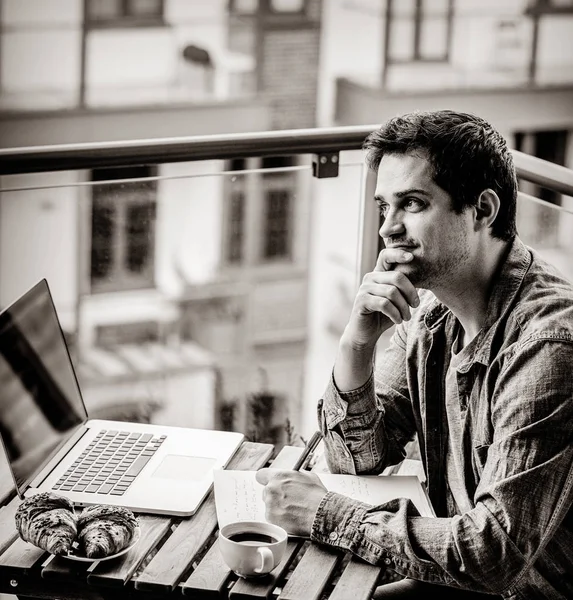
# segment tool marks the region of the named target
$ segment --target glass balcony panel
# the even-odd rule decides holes
[[[526,194],[520,194],[518,205],[518,232],[523,241],[536,250],[547,260],[558,268],[569,280],[573,281],[573,239],[571,235],[573,231],[573,197],[557,194],[552,194],[557,204],[550,203]]]
[[[0,304],[4,307],[44,276],[49,282],[88,410],[93,417],[147,421],[193,427],[237,429],[260,441],[298,442],[316,429],[316,403],[328,381],[339,338],[348,318],[357,284],[363,168],[359,153],[342,153],[338,178],[314,179],[309,156],[164,164],[145,177],[145,169],[108,169],[3,177],[0,195]]]
[[[89,411],[95,416],[132,419],[209,428],[242,429],[251,439],[297,442],[297,436],[308,437],[316,427],[316,404],[330,375],[339,339],[348,319],[363,267],[363,241],[378,227],[376,213],[369,211],[372,181],[367,180],[360,151],[341,152],[338,178],[313,178],[310,157],[272,157],[166,164],[155,167],[115,168],[3,177],[0,195],[0,305],[5,306],[43,276],[49,280]],[[573,198],[553,193],[551,203],[521,193],[518,205],[518,224],[521,237],[572,279]],[[387,345],[392,329],[380,341],[380,349]],[[537,195],[550,198],[542,189]]]

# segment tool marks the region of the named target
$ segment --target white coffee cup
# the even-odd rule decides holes
[[[288,534],[284,529],[276,525],[258,521],[241,521],[229,524],[221,528],[218,539],[219,547],[224,560],[231,570],[241,577],[259,577],[270,573],[281,561],[287,546]]]

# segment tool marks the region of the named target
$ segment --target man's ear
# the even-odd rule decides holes
[[[475,220],[476,229],[488,228],[491,227],[499,211],[500,205],[500,200],[496,192],[495,192],[489,188],[481,192],[476,203],[475,208],[476,222]]]

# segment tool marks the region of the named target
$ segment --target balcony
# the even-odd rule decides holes
[[[364,166],[360,146],[374,126],[202,136],[136,141],[0,149],[0,306],[5,306],[43,277],[48,278],[88,409],[94,415],[200,427],[239,429],[255,440],[295,443],[315,430],[315,406],[330,373],[338,343],[362,275],[372,268],[377,254],[379,218],[373,198],[374,177]],[[520,182],[518,227],[521,237],[573,280],[573,171],[514,150]]]

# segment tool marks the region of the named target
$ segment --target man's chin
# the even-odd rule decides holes
[[[398,271],[405,275],[416,288],[423,287],[425,286],[421,285],[424,283],[426,278],[419,265],[415,265],[411,263],[396,263],[393,270]]]

